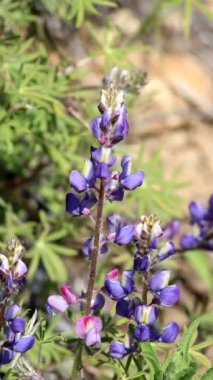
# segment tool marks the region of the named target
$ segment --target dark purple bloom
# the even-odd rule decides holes
[[[107,239],[114,242],[119,245],[124,245],[128,244],[132,241],[134,232],[134,225],[127,225],[125,221],[123,221],[119,215],[115,214],[111,214],[106,219],[110,234],[107,237]]]
[[[119,341],[112,341],[109,348],[109,352],[110,356],[116,359],[120,360],[131,352],[131,349],[125,347],[124,343],[123,343]]]
[[[176,339],[177,336],[179,332],[179,326],[174,322],[170,322],[162,329],[161,334],[159,340],[165,343],[173,343]]]
[[[137,340],[142,341],[148,341],[150,338],[150,330],[149,326],[148,326],[144,324],[139,324],[136,328],[135,326],[134,332],[134,336]]]
[[[95,172],[93,162],[89,160],[87,160],[85,164],[83,174],[80,173],[76,170],[72,170],[69,178],[70,184],[74,189],[74,190],[78,192],[82,192],[88,189],[89,188],[94,186],[95,180]]]
[[[129,156],[124,156],[121,161],[121,165],[122,169],[121,173],[119,177],[120,184],[122,185],[124,189],[129,190],[133,190],[138,187],[142,185],[144,177],[144,172],[140,171],[139,171],[135,173],[131,173],[131,168],[132,158]]]
[[[104,294],[98,293],[92,298],[92,299],[90,307],[94,312],[96,312],[100,310],[104,307],[105,303],[105,299],[103,295]]]
[[[97,198],[93,192],[86,192],[83,196],[82,198],[81,198],[73,193],[67,193],[66,198],[66,211],[75,217],[78,216],[84,215],[86,216],[90,214],[90,208],[97,202]]]
[[[147,271],[148,268],[150,263],[149,255],[143,256],[143,257],[139,254],[137,252],[134,258],[134,270],[138,271],[142,271],[143,272]]]
[[[82,251],[85,255],[90,257],[92,254],[94,246],[94,237],[90,237],[90,238],[86,240],[83,244],[82,249]],[[101,235],[100,240],[100,246],[99,253],[102,254],[106,254],[108,252],[108,248],[103,235]]]
[[[9,325],[11,330],[12,330],[13,334],[14,333],[24,332],[25,328],[25,322],[23,318],[21,317],[17,317],[11,321]]]
[[[4,347],[0,348],[0,366],[6,364],[10,363],[12,361],[13,357],[13,351],[8,348]]]
[[[24,353],[32,348],[35,342],[35,337],[30,335],[26,336],[24,336],[17,341],[13,346],[14,351],[21,353]]]
[[[106,275],[104,284],[104,288],[109,297],[115,300],[119,300],[119,299],[123,298],[133,291],[134,287],[134,281],[133,276],[134,278],[134,271],[130,270],[126,271],[123,272],[122,276],[122,280],[121,284],[118,278],[118,270],[114,269]]]

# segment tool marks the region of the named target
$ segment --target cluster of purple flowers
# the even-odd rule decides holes
[[[201,203],[193,201],[189,204],[190,222],[193,227],[193,233],[187,233],[183,235],[180,240],[180,244],[183,249],[187,250],[195,248],[201,248],[209,250],[213,250],[213,194],[209,197],[208,207],[204,207]]]
[[[70,308],[78,308],[85,314],[77,320],[75,326],[76,335],[85,341],[87,347],[101,342],[100,334],[102,327],[102,320],[95,314],[105,305],[105,295],[117,302],[116,306],[117,314],[124,317],[135,324],[134,329],[130,328],[127,336],[131,337],[129,344],[115,341],[110,346],[110,354],[115,358],[121,358],[136,348],[136,341],[156,340],[169,343],[174,341],[178,333],[178,325],[173,321],[160,331],[156,326],[156,320],[160,308],[174,305],[179,298],[179,290],[176,285],[168,285],[170,274],[169,270],[163,269],[153,273],[153,266],[171,256],[174,252],[174,244],[167,241],[159,250],[158,241],[162,233],[159,223],[154,216],[142,217],[140,223],[136,226],[125,221],[117,214],[108,215],[104,224],[102,214],[104,201],[123,201],[125,191],[131,191],[142,185],[144,177],[143,171],[131,172],[131,157],[125,155],[121,160],[121,171],[111,169],[115,163],[112,147],[127,137],[129,127],[127,119],[127,113],[124,103],[124,95],[123,90],[119,89],[112,80],[107,80],[108,87],[102,91],[99,107],[100,115],[93,119],[90,124],[92,133],[99,143],[99,147],[90,147],[90,158],[86,162],[82,173],[76,170],[72,170],[69,177],[71,190],[66,197],[66,211],[73,216],[91,216],[95,222],[95,228],[94,235],[87,239],[83,245],[83,252],[91,262],[90,274],[87,292],[78,297],[72,293],[69,285],[61,285],[60,294],[50,296],[47,301],[47,310],[54,312],[63,312]],[[120,283],[118,270],[114,269],[107,274],[102,289],[96,290],[94,289],[97,254],[106,254],[110,242],[120,245],[134,244],[136,248],[133,267],[131,270],[124,271]],[[135,283],[136,275],[142,280],[142,292],[136,290]],[[96,218],[92,213],[92,208],[97,202],[97,211]],[[140,299],[136,294],[141,294]]]
[[[156,325],[159,312],[163,307],[171,307],[176,303],[179,297],[179,288],[175,285],[169,285],[170,271],[166,269],[160,269],[153,273],[153,267],[175,253],[173,242],[166,241],[158,220],[152,215],[149,216],[143,216],[140,223],[126,231],[124,240],[119,240],[119,244],[124,244],[132,242],[135,246],[133,269],[123,271],[121,282],[119,279],[119,273],[116,268],[105,276],[104,290],[111,299],[116,300],[116,313],[120,316],[127,318],[129,321],[129,328],[126,336],[125,343],[120,341],[113,341],[110,346],[110,355],[115,358],[120,359],[137,349],[137,341],[158,341],[168,343],[174,342],[179,331],[178,325],[174,322],[170,322],[160,331]],[[142,283],[142,287],[137,289],[135,284],[137,279]],[[159,240],[162,240],[163,245],[158,249]]]
[[[23,335],[25,328],[25,323],[24,318],[19,316],[21,308],[18,304],[14,304],[6,308],[4,316],[1,316],[1,320],[0,322],[2,326],[3,332],[0,343],[0,365],[7,364],[11,362],[13,358],[15,352],[24,353],[33,347],[35,340],[34,336],[30,335]]]
[[[0,293],[0,332],[1,336],[0,347],[0,366],[8,363],[12,361],[15,352],[23,353],[29,350],[34,344],[34,337],[31,335],[23,335],[25,328],[25,322],[23,318],[19,316],[21,310],[19,305],[15,304],[10,305],[12,298],[22,287],[27,268],[21,258],[25,250],[17,238],[12,238],[8,243],[6,248],[0,256],[0,280],[1,284]]]

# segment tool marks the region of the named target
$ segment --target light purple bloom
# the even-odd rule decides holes
[[[149,281],[149,287],[151,291],[156,292],[157,292],[161,290],[167,286],[169,281],[170,275],[170,271],[165,269],[161,269],[163,270],[156,271],[151,277]]]
[[[92,346],[96,344],[99,344],[101,340],[100,336],[100,332],[102,329],[102,322],[100,318],[95,316],[90,315],[86,315],[86,316],[81,317],[76,321],[75,330],[76,334],[79,338],[84,339],[86,345],[88,346]]]
[[[117,269],[114,269],[106,275],[104,284],[104,288],[109,297],[115,300],[119,300],[119,299],[123,298],[133,291],[134,287],[134,271],[130,270],[124,271],[122,275],[122,279],[121,284],[118,278],[119,277],[119,273]]]
[[[151,305],[149,306],[143,305],[139,305],[135,310],[134,316],[137,323],[142,324],[150,325],[154,324],[155,320],[156,320],[158,315],[158,311],[155,306]]]
[[[47,301],[47,305],[46,305],[48,312],[59,312],[63,313],[64,312],[68,309],[70,305],[75,305],[77,302],[78,301],[76,295],[70,291],[70,287],[67,285],[62,285],[59,287],[60,291],[60,295],[52,295],[48,297]]]

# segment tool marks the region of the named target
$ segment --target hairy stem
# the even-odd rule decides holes
[[[76,349],[75,358],[73,364],[72,373],[70,379],[71,380],[76,380],[78,379],[79,371],[81,367],[81,359],[82,353],[83,343],[81,339],[79,339],[78,342]]]
[[[95,281],[96,273],[97,259],[99,251],[100,245],[100,237],[102,225],[102,218],[104,201],[104,197],[105,193],[104,192],[105,184],[104,180],[101,180],[100,186],[98,203],[97,208],[97,213],[95,229],[94,234],[94,245],[91,258],[89,280],[87,290],[87,296],[85,310],[85,315],[89,314],[90,310],[91,300],[92,300],[93,292]]]
[[[145,272],[143,275],[142,286],[142,301],[146,306],[147,302],[147,298],[148,288],[147,282],[148,284],[148,273]]]

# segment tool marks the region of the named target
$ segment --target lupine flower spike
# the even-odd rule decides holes
[[[126,139],[129,129],[129,124],[127,118],[127,112],[124,102],[127,73],[124,71],[119,74],[113,69],[111,75],[105,79],[106,88],[102,90],[98,109],[100,114],[91,121],[90,126],[93,135],[99,145],[91,146],[89,154],[82,171],[72,170],[69,176],[69,182],[71,190],[66,197],[66,211],[73,217],[86,217],[91,216],[95,222],[94,233],[84,242],[82,250],[89,261],[90,266],[87,290],[75,295],[69,285],[61,285],[60,294],[52,295],[47,299],[47,310],[53,312],[64,312],[78,308],[81,313],[80,317],[75,320],[75,334],[88,346],[93,346],[101,343],[101,332],[104,327],[99,313],[104,306],[106,296],[116,303],[116,312],[129,320],[129,328],[123,341],[114,341],[110,343],[109,354],[116,359],[121,359],[125,356],[136,351],[138,346],[138,341],[158,341],[170,343],[176,339],[179,329],[176,323],[172,322],[160,329],[155,326],[161,307],[171,307],[179,300],[179,287],[170,284],[170,272],[166,269],[154,270],[155,265],[173,255],[175,251],[173,243],[169,239],[169,230],[165,235],[159,221],[152,215],[148,216],[142,216],[140,222],[136,225],[127,221],[118,214],[110,214],[104,222],[103,210],[105,202],[123,201],[126,192],[131,191],[143,185],[144,177],[144,171],[131,172],[132,158],[126,155],[121,158],[120,170],[114,169],[115,159],[113,150],[119,142]],[[102,289],[95,289],[96,270],[98,255],[102,255],[107,253],[112,243],[121,246],[132,244],[135,248],[135,252],[131,267],[123,272],[115,268],[105,275],[104,283]],[[143,285],[141,290],[136,288],[137,277],[141,277]],[[92,210],[96,206],[96,213]]]

